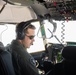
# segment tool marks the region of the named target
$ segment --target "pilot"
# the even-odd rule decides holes
[[[34,40],[35,34],[35,26],[31,24],[32,20],[30,20],[26,22],[20,22],[16,27],[16,39],[14,39],[11,43],[10,47],[12,54],[13,63],[16,74],[17,75],[41,75],[41,71],[36,67],[36,62],[34,58],[33,59],[32,55],[27,52],[27,48],[29,48],[32,44],[33,46],[33,42],[36,40]]]

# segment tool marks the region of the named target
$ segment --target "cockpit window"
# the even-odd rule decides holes
[[[44,25],[45,32],[46,34],[46,38],[45,38],[47,43],[60,43],[61,41],[62,44],[66,44],[68,42],[76,42],[76,34],[75,36],[76,28],[76,24],[75,26],[76,22],[76,21],[67,21],[69,22],[65,21],[53,21],[55,22],[57,26],[54,32],[53,31],[54,28],[52,24],[51,24],[47,21]],[[16,25],[12,24],[7,24],[3,25],[0,25],[0,41],[3,42],[4,46],[5,46],[11,43],[12,40],[15,39],[16,35],[15,33],[15,29]],[[37,22],[33,24],[36,26],[36,32],[35,41],[33,45],[28,49],[27,49],[29,53],[41,51],[44,51],[45,50],[45,46],[43,45],[45,45],[43,39],[42,33],[43,34],[42,32],[41,34],[41,30],[39,30],[40,26],[39,22]],[[37,32],[39,31],[39,33]],[[38,33],[38,36],[37,34]]]
[[[16,25],[10,24],[3,24],[5,25],[0,25],[0,39],[3,43],[5,47],[8,43],[9,45],[14,38],[15,40],[15,29]]]

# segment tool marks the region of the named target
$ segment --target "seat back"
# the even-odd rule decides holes
[[[67,46],[66,48],[65,46],[62,52],[62,54],[63,60],[59,63],[55,64],[53,69],[51,73],[49,74],[52,75],[76,75],[76,46]]]
[[[76,75],[76,46],[68,46],[64,48],[62,52],[62,55],[64,59],[62,63],[63,63],[64,69],[65,74],[70,75]]]
[[[0,75],[15,75],[14,69],[12,63],[12,59],[11,54],[7,51],[5,51],[5,48],[1,42],[0,43]]]
[[[68,46],[64,48],[62,52],[62,55],[65,60],[74,61],[76,61],[76,46]]]

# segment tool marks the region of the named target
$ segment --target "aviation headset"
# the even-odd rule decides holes
[[[19,23],[16,27],[16,39],[20,39],[20,40],[24,39],[25,35],[24,31],[29,25],[33,25],[31,23],[36,21],[38,20],[30,20],[28,21]]]

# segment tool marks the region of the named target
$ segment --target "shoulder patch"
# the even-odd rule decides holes
[[[32,56],[30,59],[30,63],[34,65],[35,66],[36,66],[36,62],[34,58]]]

